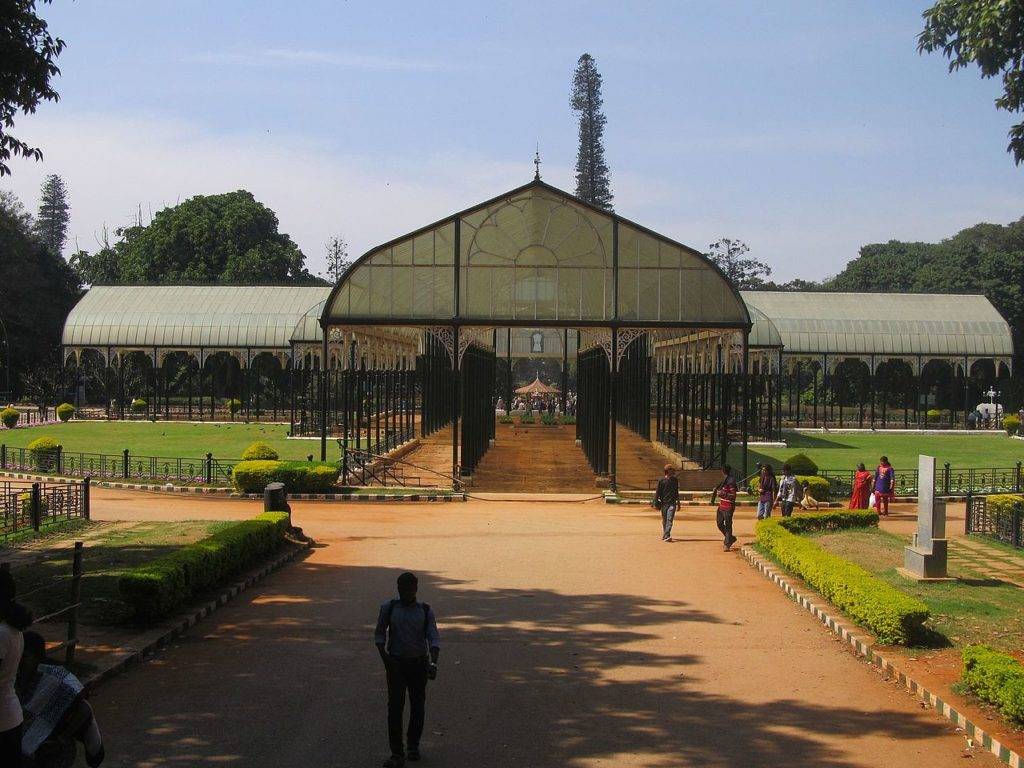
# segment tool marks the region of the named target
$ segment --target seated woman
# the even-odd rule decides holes
[[[806,480],[801,483],[802,493],[800,503],[802,509],[807,510],[813,509],[816,510],[819,508],[819,502],[811,495],[808,482]]]
[[[71,672],[47,658],[44,638],[36,632],[24,632],[24,652],[18,674],[17,689],[24,713],[24,727],[22,739],[22,751],[26,765],[38,768],[53,768],[69,766],[74,762],[77,740],[84,744],[86,763],[91,767],[100,766],[105,757],[102,739],[91,708],[84,695],[82,684]]]

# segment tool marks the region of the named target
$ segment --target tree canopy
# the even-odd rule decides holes
[[[250,284],[323,282],[305,270],[305,257],[288,235],[280,232],[276,215],[246,190],[223,194],[193,197],[178,205],[160,210],[149,225],[138,225],[116,230],[120,240],[92,254],[81,252],[74,254],[73,262],[85,281],[91,283],[124,283],[139,282],[157,284],[190,283],[239,283]]]
[[[753,289],[766,287],[765,278],[769,277],[772,271],[770,266],[758,260],[746,256],[750,248],[742,241],[729,238],[722,238],[709,245],[709,250],[705,255],[718,266],[730,281],[739,289]]]
[[[602,79],[591,56],[585,53],[579,58],[573,79],[570,104],[573,111],[578,115],[579,127],[579,145],[576,166],[576,197],[606,210],[611,210],[613,198],[610,181],[610,172],[605,159],[603,143],[603,132],[607,121],[603,112]]]
[[[1024,107],[1024,4],[1016,0],[940,0],[924,12],[925,26],[918,39],[918,51],[923,52],[940,51],[950,61],[949,68],[951,72],[976,63],[984,79],[1001,75],[1004,93],[995,102],[997,107],[1013,113],[1020,113]],[[1007,151],[1011,152],[1018,166],[1024,159],[1024,122],[1011,126]]]
[[[41,101],[56,101],[59,97],[49,81],[61,73],[55,62],[65,46],[64,41],[51,35],[46,22],[36,14],[36,0],[7,0],[0,5],[0,49],[3,53],[3,64],[0,68],[0,177],[12,173],[8,163],[12,157],[23,156],[41,160],[42,150],[12,135],[9,131],[14,125],[15,115],[33,113]]]
[[[60,255],[53,252],[34,235],[32,220],[18,200],[9,193],[0,191],[0,278],[0,319],[6,327],[10,346],[12,382],[15,391],[20,391],[19,384],[29,372],[59,360],[59,351],[64,320],[80,295],[80,285],[77,276]]]
[[[55,254],[62,255],[67,236],[67,230],[70,218],[70,208],[68,201],[66,186],[60,176],[51,173],[44,180],[41,188],[39,208],[34,227],[37,238]]]

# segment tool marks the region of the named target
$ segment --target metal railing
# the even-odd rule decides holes
[[[1024,548],[1024,503],[1005,510],[992,510],[985,495],[967,494],[965,522],[965,532],[986,536],[1018,548]]]
[[[203,458],[133,455],[127,448],[120,454],[109,454],[67,451],[62,449],[53,451],[33,451],[26,448],[0,445],[0,471],[19,471],[75,477],[172,482],[180,484],[230,485],[233,468],[241,459],[217,459],[209,453]]]
[[[1024,487],[1024,476],[1022,472],[1022,463],[1018,462],[1015,466],[990,468],[980,467],[954,467],[947,463],[937,469],[934,485],[935,494],[941,496],[962,496],[969,494],[1020,493]],[[833,498],[851,493],[855,470],[819,469],[817,475],[828,480]],[[919,489],[918,470],[908,470],[895,470],[894,475],[894,493],[898,496],[916,496]]]
[[[0,540],[5,540],[15,533],[28,529],[39,531],[61,522],[80,518],[88,520],[90,516],[90,477],[78,482],[40,482],[0,481]]]

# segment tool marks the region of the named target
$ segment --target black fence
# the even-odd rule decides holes
[[[1015,505],[1007,509],[994,509],[985,496],[969,494],[967,498],[965,525],[965,531],[969,534],[974,533],[994,539],[1018,548],[1024,548],[1024,503]]]
[[[29,529],[40,531],[61,522],[80,518],[89,519],[90,478],[77,482],[42,482],[0,481],[0,539],[5,540],[15,533]]]
[[[1024,477],[1022,473],[1022,463],[1018,462],[1015,466],[998,468],[959,468],[946,464],[936,470],[934,493],[940,496],[964,496],[969,493],[979,494],[1018,493],[1024,489]],[[832,499],[851,494],[855,470],[843,470],[819,469],[818,475],[829,480]],[[894,493],[898,496],[916,496],[919,490],[918,469],[908,470],[895,470],[894,475]]]
[[[64,451],[32,451],[26,448],[0,445],[0,471],[19,471],[75,477],[170,482],[189,485],[227,485],[231,483],[233,468],[241,459],[218,459],[209,454],[201,458],[169,457],[134,455],[126,448],[121,454],[108,454]]]

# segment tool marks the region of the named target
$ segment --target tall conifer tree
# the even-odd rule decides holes
[[[41,188],[39,209],[34,226],[35,235],[51,253],[61,257],[65,245],[70,214],[66,186],[61,178],[55,174],[50,174],[44,180]]]
[[[611,210],[613,197],[610,182],[610,172],[605,160],[603,137],[606,118],[602,110],[603,100],[601,93],[602,79],[591,56],[585,53],[579,58],[573,79],[571,97],[571,108],[579,117],[579,147],[576,165],[576,194],[580,199],[607,210]]]

